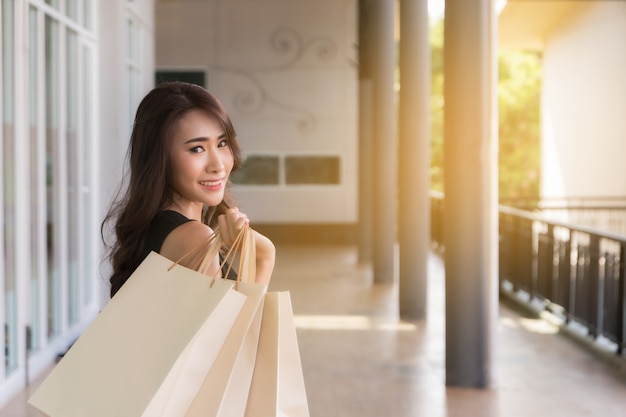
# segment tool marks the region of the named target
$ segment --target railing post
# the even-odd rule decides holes
[[[515,290],[523,289],[529,293],[531,300],[535,295],[535,289],[533,284],[532,267],[533,258],[532,237],[533,220],[516,216],[514,219],[514,233],[513,250],[511,255],[513,258],[513,267],[511,273]]]
[[[503,280],[511,281],[510,273],[511,245],[511,237],[509,221],[510,215],[499,212],[499,288],[500,288]]]
[[[571,284],[571,240],[569,239],[561,241],[559,245],[559,262],[557,282],[557,287],[558,299],[557,303],[564,307],[566,314],[566,322],[568,323],[571,318],[571,301],[572,297]],[[571,229],[568,232],[571,237]]]
[[[600,292],[599,288],[600,282],[600,237],[594,234],[590,235],[589,250],[589,273],[588,277],[589,282],[588,305],[589,335],[595,338],[597,338],[599,330],[600,309],[603,305],[600,301]]]
[[[626,346],[626,266],[626,243],[622,242],[620,245],[619,258],[619,278],[618,285],[619,293],[617,321],[617,330],[618,334],[617,341],[617,352],[620,356],[623,353]]]
[[[552,224],[548,224],[546,233],[539,233],[538,238],[537,267],[537,282],[536,284],[538,296],[539,295],[547,299],[554,300],[554,287],[553,282],[554,270],[554,227]]]

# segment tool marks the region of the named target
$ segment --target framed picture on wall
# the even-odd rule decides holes
[[[206,71],[199,71],[195,70],[191,71],[183,70],[157,70],[155,74],[155,87],[164,82],[177,81],[187,82],[195,84],[207,88],[206,79]]]

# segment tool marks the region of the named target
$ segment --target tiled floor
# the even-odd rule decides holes
[[[341,247],[281,247],[272,284],[273,289],[287,289],[291,292],[308,395],[311,417],[580,417],[585,416],[626,417],[626,379],[623,372],[617,372],[615,364],[604,360],[567,337],[557,334],[558,329],[549,323],[520,315],[505,305],[501,305],[498,332],[498,385],[492,390],[448,388],[444,382],[443,264],[436,256],[431,257],[429,291],[429,318],[427,322],[402,322],[397,319],[396,288],[390,285],[372,284],[370,268],[357,264],[356,249]],[[26,391],[0,412],[0,417],[34,417],[39,415],[25,406]]]
[[[443,287],[444,270],[440,258],[432,256],[429,268],[429,318],[427,323],[407,323],[397,321],[396,289],[387,285],[371,285],[370,269],[356,264],[356,250],[325,248],[290,248],[283,251],[275,285],[286,288],[292,287],[293,306],[301,321],[299,335],[312,417],[528,417],[626,416],[626,380],[623,373],[614,373],[614,367],[574,342],[571,338],[556,334],[557,328],[543,321],[521,316],[506,306],[501,305],[498,331],[498,384],[495,390],[447,388],[444,382],[444,353],[445,349]]]

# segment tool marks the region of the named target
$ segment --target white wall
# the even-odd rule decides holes
[[[136,0],[132,2],[125,0],[109,0],[105,2],[98,2],[99,55],[98,60],[98,123],[99,139],[97,177],[99,181],[99,198],[96,218],[101,221],[107,213],[112,199],[119,188],[122,178],[133,118],[137,105],[143,96],[154,86],[154,0]],[[108,298],[108,265],[105,261],[102,265],[100,285],[104,303]],[[131,60],[129,40],[130,36],[129,19],[133,20],[135,30],[133,36],[137,38],[139,52],[137,57]],[[131,68],[137,75],[137,79],[131,80]]]
[[[339,156],[341,170],[340,183],[331,185],[291,185],[237,186],[234,191],[240,206],[257,223],[350,223],[357,221],[357,133],[356,0],[320,0],[304,2],[281,0],[258,0],[202,1],[182,0],[177,2],[157,1],[156,14],[156,64],[158,70],[206,70],[208,75],[208,88],[223,102],[232,118],[245,154],[250,155],[310,155]]]
[[[99,152],[100,158],[100,175],[102,195],[101,211],[106,212],[111,195],[118,185],[122,175],[122,169],[130,135],[132,117],[136,110],[135,106],[153,85],[154,75],[154,0],[137,0],[130,3],[125,0],[109,0],[105,2],[98,2],[99,54],[98,79],[99,93],[98,125],[101,139]],[[136,17],[140,25],[141,61],[139,65],[143,70],[139,87],[132,86],[134,90],[131,95],[131,83],[129,76],[129,45],[128,20],[130,16]]]
[[[128,141],[128,129],[127,122],[129,109],[127,105],[127,91],[121,87],[127,84],[126,67],[126,39],[122,34],[126,32],[125,5],[124,0],[114,0],[106,2],[98,2],[99,55],[98,70],[99,89],[98,112],[98,121],[100,137],[99,147],[99,177],[101,194],[99,212],[101,219],[106,212],[110,198],[117,183],[117,179],[121,178],[124,155]]]
[[[596,3],[584,14],[564,22],[548,35],[544,54],[544,85],[542,101],[542,193],[543,197],[568,196],[626,196],[626,165],[623,160],[626,153],[626,80],[624,69],[626,65],[626,2],[603,1]]]

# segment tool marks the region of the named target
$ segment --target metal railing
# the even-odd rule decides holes
[[[602,230],[626,236],[626,196],[614,196],[610,197],[602,196],[594,197],[543,198],[535,201],[530,200],[501,202],[502,205],[536,213],[541,213],[544,218]]]
[[[614,343],[617,354],[622,354],[626,347],[626,278],[626,236],[602,231],[598,229],[551,220],[542,215],[500,205],[499,212],[499,277],[501,290],[525,294],[528,303],[539,304],[568,323],[577,323],[585,327],[589,336],[594,339],[602,338]],[[434,194],[431,198],[431,235],[434,242],[443,245],[443,197]]]

